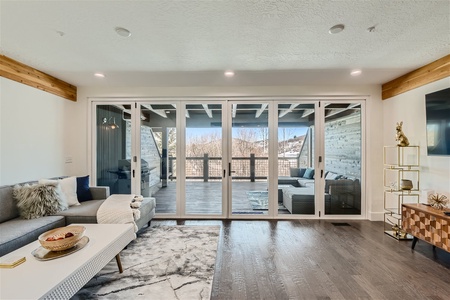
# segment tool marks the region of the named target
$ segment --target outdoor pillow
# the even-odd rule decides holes
[[[84,201],[93,200],[93,198],[89,188],[89,175],[82,177],[78,177],[76,178],[77,182],[77,193],[78,201],[82,202]]]
[[[306,168],[300,168],[299,171],[299,175],[297,176],[302,177],[303,177],[306,170]]]
[[[313,179],[314,177],[314,170],[315,169],[307,168],[303,176],[303,178],[309,179]]]
[[[290,177],[301,177],[300,173],[300,169],[298,168],[292,168],[291,166],[290,171]]]
[[[331,172],[328,172],[325,178],[326,179],[332,179],[336,180],[339,175],[335,173]]]

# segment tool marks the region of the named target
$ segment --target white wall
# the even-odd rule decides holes
[[[395,137],[396,133],[395,128],[396,122],[403,121],[403,131],[408,138],[411,145],[420,145],[420,190],[430,190],[450,197],[450,156],[427,156],[426,126],[425,99],[426,94],[450,87],[450,76],[440,80],[415,89],[383,101],[383,108],[384,112],[383,119],[384,145],[396,145]],[[422,192],[421,202],[426,202],[426,196]]]
[[[77,104],[73,102],[14,81],[1,77],[0,79],[0,185],[11,184],[48,177],[52,177],[64,175],[71,175],[71,164],[65,164],[65,158],[72,155],[72,150],[66,142],[70,139],[68,126],[77,126],[77,124],[68,123],[66,117]],[[85,128],[85,123],[80,126]]]
[[[174,97],[193,96],[307,96],[315,97],[322,96],[360,96],[368,99],[366,107],[367,114],[365,128],[367,136],[366,153],[367,166],[366,170],[366,180],[367,218],[374,220],[383,220],[383,212],[382,172],[383,168],[382,157],[383,143],[383,133],[380,129],[382,125],[382,113],[381,86],[284,86],[273,87],[269,86],[259,87],[255,86],[249,87],[204,87],[180,88],[118,87],[111,88],[99,87],[82,87],[78,89],[78,104],[70,117],[74,121],[83,124],[88,122],[89,103],[88,98],[103,97],[107,98],[130,97],[159,97],[170,96]],[[73,154],[75,163],[73,172],[82,174],[90,172],[90,161],[91,157],[89,151],[88,133],[89,127],[72,132],[72,140],[68,141],[71,148],[78,150]]]

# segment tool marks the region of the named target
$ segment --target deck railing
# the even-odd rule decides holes
[[[252,153],[249,157],[233,157],[231,166],[232,178],[238,180],[249,180],[253,182],[257,180],[267,180],[269,172],[268,157],[257,157]],[[200,180],[207,182],[210,180],[220,180],[223,176],[222,157],[209,157],[207,153],[202,157],[186,157],[186,179],[193,180]],[[290,176],[290,167],[298,167],[298,157],[278,157],[278,176]],[[169,157],[169,179],[176,179],[176,157]]]

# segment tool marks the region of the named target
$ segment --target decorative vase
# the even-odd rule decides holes
[[[413,186],[412,181],[407,179],[401,179],[401,189],[404,190],[412,190]]]

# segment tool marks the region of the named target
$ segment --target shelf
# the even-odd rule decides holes
[[[384,194],[384,233],[398,240],[409,240],[413,238],[402,229],[402,204],[413,203],[420,203],[419,187],[420,171],[419,166],[420,150],[419,146],[409,146],[405,147],[393,146],[385,146],[383,153],[384,172],[383,176]],[[402,180],[410,180],[412,183],[412,190],[401,190],[401,184]]]
[[[412,240],[413,238],[414,237],[409,234],[405,234],[407,235],[404,237],[402,237],[398,235],[396,235],[394,231],[390,230],[385,230],[384,233],[398,240]]]
[[[400,191],[400,183],[402,179],[406,179],[411,180],[413,187],[412,191],[419,191],[419,182],[420,170],[416,169],[389,168],[384,168],[384,179],[383,183],[385,188],[396,191]]]
[[[393,166],[410,168],[415,167],[419,167],[420,150],[419,146],[408,146],[404,147],[394,146],[384,146],[384,163],[386,167]]]
[[[420,195],[418,192],[410,191],[404,192],[406,191],[393,191],[387,190],[389,191],[384,191],[384,209],[388,211],[396,214],[401,215],[401,205],[405,203],[419,203]]]

